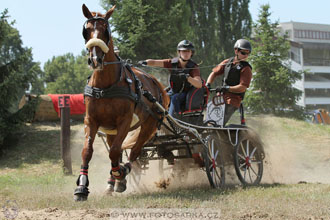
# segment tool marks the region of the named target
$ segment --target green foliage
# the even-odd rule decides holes
[[[196,48],[196,52],[193,59],[204,66],[212,66],[219,63],[223,59],[233,55],[233,45],[236,40],[243,37],[249,37],[251,32],[251,16],[248,10],[249,0],[207,0],[202,2],[197,0],[171,0],[165,1],[143,0],[102,0],[102,5],[106,11],[113,5],[117,5],[110,22],[114,31],[118,36],[114,41],[120,49],[122,57],[136,60],[140,60],[149,58],[158,59],[168,58],[176,56],[176,46],[180,40],[187,39],[193,42]],[[211,67],[201,69],[205,79],[210,72]]]
[[[32,52],[31,48],[26,48],[22,47],[22,42],[18,30],[12,27],[15,22],[9,23],[7,19],[9,16],[7,15],[8,11],[4,10],[1,14],[0,19],[0,147],[2,147],[4,143],[4,139],[10,134],[18,129],[22,122],[31,117],[32,110],[30,106],[26,106],[18,112],[18,103],[25,92],[30,86],[35,84],[38,78],[38,76],[42,74],[39,64],[32,61]]]
[[[281,36],[277,27],[279,22],[272,23],[269,19],[270,14],[269,9],[269,5],[261,5],[261,8],[257,22],[253,26],[255,32],[252,41],[253,51],[250,58],[254,73],[252,83],[245,100],[249,110],[254,113],[271,113],[277,115],[288,115],[298,117],[300,117],[302,113],[302,109],[295,104],[301,96],[301,91],[293,87],[293,85],[296,81],[301,79],[301,73],[290,71],[288,61],[290,46],[286,36]]]
[[[74,57],[73,54],[69,53],[62,56],[54,57],[50,60],[45,63],[44,68],[45,73],[43,79],[47,83],[46,93],[65,94],[77,94],[82,93],[88,76],[93,72],[88,68],[87,61],[86,53],[84,50],[80,56]]]
[[[176,54],[176,47],[178,42],[186,38],[189,28],[189,7],[186,7],[185,0],[157,1],[151,0],[121,0],[117,1],[111,0],[102,0],[102,4],[106,11],[113,5],[117,5],[115,11],[112,15],[110,22],[114,31],[118,34],[118,38],[115,41],[121,52],[122,57],[136,60],[150,58],[167,58]]]
[[[248,8],[249,0],[207,0],[202,3],[198,0],[188,0],[192,12],[190,20],[190,25],[192,26],[190,39],[195,43],[197,50],[196,56],[197,56],[199,60],[203,61],[203,65],[207,66],[216,64],[224,59],[233,55],[233,45],[236,40],[242,38],[250,37],[252,20]],[[209,72],[205,73],[203,74],[209,74]]]

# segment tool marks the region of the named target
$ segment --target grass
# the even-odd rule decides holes
[[[223,189],[211,189],[207,184],[192,187],[184,186],[167,190],[155,190],[151,192],[110,196],[106,196],[100,192],[91,191],[88,201],[79,203],[73,201],[73,192],[77,175],[64,175],[62,171],[59,146],[59,124],[42,124],[28,124],[18,136],[17,141],[6,150],[0,159],[0,207],[8,201],[16,201],[21,211],[26,210],[34,211],[52,208],[61,212],[73,212],[77,213],[81,210],[90,210],[102,217],[106,218],[110,217],[99,213],[106,213],[111,208],[190,208],[195,209],[200,208],[205,209],[210,208],[220,210],[222,219],[330,219],[330,185],[313,183],[299,184],[262,184],[257,187],[243,187],[239,184],[229,185]],[[281,118],[272,118],[266,117],[261,124],[255,124],[256,130],[261,130],[269,124],[274,128],[279,128],[290,136],[305,137],[309,139],[329,138],[329,127],[313,125],[298,121]],[[74,161],[73,167],[74,173],[78,173],[80,161]],[[79,125],[74,125],[71,136],[74,137]],[[40,214],[42,219],[50,215],[47,210]],[[256,123],[255,118],[248,119],[251,124]],[[90,177],[91,184],[95,184],[95,178]],[[79,215],[73,217],[83,218]],[[0,219],[4,217],[0,214]]]

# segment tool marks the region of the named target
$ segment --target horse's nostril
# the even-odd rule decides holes
[[[90,58],[88,58],[88,65],[91,65],[92,63],[92,59]]]

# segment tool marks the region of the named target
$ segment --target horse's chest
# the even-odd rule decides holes
[[[90,116],[100,118],[104,118],[109,119],[105,121],[107,121],[111,118],[126,117],[128,117],[128,115],[132,115],[134,110],[134,105],[131,101],[124,99],[100,99],[96,100],[92,100],[86,104],[86,113]]]

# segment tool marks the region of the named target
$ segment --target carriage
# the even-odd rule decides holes
[[[210,92],[216,92],[217,89],[209,89],[204,86],[202,89],[191,88],[194,90],[193,94],[203,94],[203,98],[199,95],[197,99],[192,97],[188,93],[186,105],[182,106],[182,111],[174,117],[168,114],[159,103],[155,103],[164,114],[164,120],[153,138],[144,145],[141,153],[138,159],[138,171],[134,172],[134,176],[130,178],[132,184],[138,185],[142,171],[148,170],[149,166],[149,162],[154,160],[158,161],[158,170],[161,175],[166,169],[170,169],[170,175],[180,181],[184,181],[187,177],[187,172],[191,168],[198,168],[205,171],[211,187],[216,188],[222,188],[225,184],[226,173],[225,171],[230,165],[234,165],[236,174],[240,182],[244,185],[255,185],[259,184],[262,178],[264,153],[262,143],[255,131],[245,125],[244,113],[242,105],[240,111],[241,124],[230,124],[227,126],[221,126],[224,109],[223,102],[221,102],[222,94],[215,95],[212,100],[208,102]],[[103,141],[109,152],[110,148],[105,140],[106,134],[102,131],[98,131],[98,135]],[[192,163],[180,162],[185,159],[191,159]],[[190,108],[193,101],[198,108]],[[123,154],[128,155],[125,148]],[[214,111],[218,112],[214,115]]]

